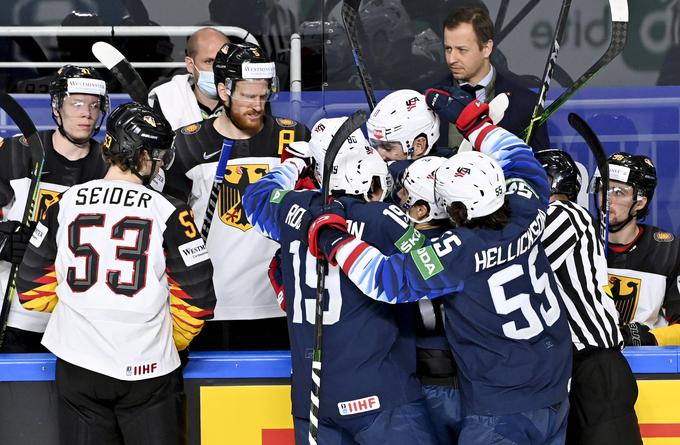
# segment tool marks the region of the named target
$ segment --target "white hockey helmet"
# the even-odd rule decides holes
[[[386,164],[377,152],[368,143],[361,130],[357,128],[343,144],[335,159],[333,172],[329,182],[330,192],[342,192],[346,194],[363,196],[367,201],[371,199],[374,178],[378,180],[382,191],[378,198],[382,201],[390,192],[392,188],[392,179]],[[309,147],[315,162],[315,172],[320,182],[323,178],[323,167],[326,151],[334,135],[348,117],[340,118],[325,118],[318,121],[313,127]]]
[[[437,169],[435,177],[435,197],[439,205],[447,209],[454,202],[460,202],[466,207],[468,220],[489,215],[502,207],[504,202],[506,188],[503,170],[496,160],[485,154],[475,151],[467,152],[459,153],[448,159]]]
[[[423,154],[427,154],[439,137],[439,128],[440,124],[439,117],[428,106],[423,95],[413,90],[404,89],[392,92],[378,103],[368,119],[367,128],[371,145],[375,147],[382,143],[399,142],[408,159],[412,159],[414,152],[413,142],[418,136],[423,135],[427,138],[427,149]]]
[[[408,193],[408,197],[402,206],[407,209],[411,207],[421,200],[427,202],[430,208],[429,215],[421,220],[417,220],[407,214],[410,219],[416,223],[422,223],[427,222],[433,219],[447,219],[447,215],[446,208],[440,205],[435,198],[434,190],[435,186],[435,172],[446,160],[446,158],[433,156],[427,156],[414,161],[404,172],[401,181],[401,185]]]

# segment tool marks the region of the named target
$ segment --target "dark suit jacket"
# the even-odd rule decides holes
[[[533,108],[537,101],[537,94],[530,90],[520,85],[507,74],[496,69],[496,74],[494,90],[495,95],[506,92],[510,93],[508,110],[507,108],[504,117],[498,125],[503,128],[517,135],[521,138],[523,130],[528,127]],[[534,129],[534,134],[532,138],[531,145],[534,150],[538,150],[551,148],[547,130],[547,125],[544,124]],[[440,138],[436,145],[448,145],[448,122],[442,122],[440,129]],[[453,85],[453,78],[450,74],[439,84],[449,85]],[[489,101],[493,98],[486,98]]]

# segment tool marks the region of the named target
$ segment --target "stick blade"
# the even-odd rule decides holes
[[[98,41],[93,44],[91,49],[93,54],[106,68],[110,70],[119,63],[125,58],[121,52],[113,46],[106,42]]]

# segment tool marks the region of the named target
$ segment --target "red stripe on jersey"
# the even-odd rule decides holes
[[[680,424],[662,423],[656,423],[652,424],[646,423],[639,424],[642,437],[648,438],[657,437],[680,437]]]
[[[342,265],[343,271],[347,274],[349,274],[349,271],[358,258],[366,249],[370,247],[368,243],[361,242],[350,254],[347,259]]]
[[[474,143],[475,150],[479,151],[481,150],[481,146],[485,138],[490,132],[496,128],[496,126],[494,125],[488,125],[480,131],[480,132],[475,140],[475,145]]]

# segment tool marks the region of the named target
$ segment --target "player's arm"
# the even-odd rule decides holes
[[[655,338],[658,345],[662,346],[671,345],[680,345],[680,259],[678,259],[672,275],[667,278],[667,287],[663,307],[665,312],[665,316],[669,323],[669,326],[653,329],[650,332]]]
[[[52,312],[58,301],[56,292],[57,280],[55,269],[55,262],[57,251],[56,235],[59,227],[58,216],[60,205],[58,201],[60,194],[56,201],[52,203],[36,226],[34,230],[16,277],[16,289],[22,305],[25,309],[44,312]]]
[[[561,205],[550,205],[548,208],[545,229],[542,235],[542,243],[549,260],[552,270],[556,271],[573,252],[575,247],[583,234],[572,221],[571,216]]]
[[[450,86],[442,86],[429,89],[425,94],[428,105],[439,114],[442,119],[453,122],[458,130],[468,139],[475,149],[484,153],[496,159],[502,167],[506,180],[516,178],[527,182],[540,199],[543,205],[547,206],[549,197],[549,186],[546,173],[534,156],[532,149],[517,136],[500,127],[494,125],[488,115],[488,105],[472,99],[470,95],[456,87]]]
[[[205,321],[213,318],[213,313],[216,302],[212,278],[213,274],[213,268],[205,245],[196,226],[190,209],[185,205],[180,205],[168,219],[164,235],[164,245],[166,256],[166,270],[169,287],[170,307],[173,324],[173,337],[178,351],[186,349],[193,338],[200,333]]]
[[[286,194],[293,190],[301,172],[306,168],[305,162],[296,158],[290,158],[272,170],[247,188],[242,198],[242,204],[247,218],[256,230],[274,241],[278,241],[280,237],[280,222],[283,218],[282,212],[287,211],[289,207],[280,205]]]

